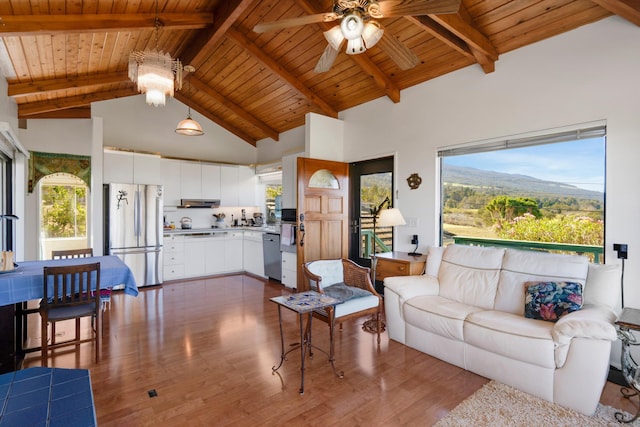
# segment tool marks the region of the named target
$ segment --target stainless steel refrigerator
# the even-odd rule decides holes
[[[162,254],[163,240],[163,187],[159,185],[121,184],[112,183],[104,185],[105,231],[105,254],[116,255],[126,263],[132,271],[138,287],[152,285],[161,284],[163,280]]]

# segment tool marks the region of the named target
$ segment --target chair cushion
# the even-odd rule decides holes
[[[336,319],[360,311],[372,308],[378,307],[380,301],[378,297],[372,294],[368,296],[360,297],[351,299],[335,306],[335,313]]]
[[[336,259],[334,260],[319,260],[308,263],[307,267],[311,273],[321,277],[322,281],[321,285],[323,288],[336,283],[341,283],[344,279],[342,259]]]
[[[463,331],[464,321],[470,313],[476,312],[483,309],[447,299],[436,295],[424,295],[411,298],[403,305],[403,314],[407,323],[421,329],[453,340],[464,341]]]
[[[50,321],[54,321],[70,319],[78,317],[94,315],[95,311],[95,302],[85,304],[70,306],[52,307],[48,309],[48,318]]]
[[[341,282],[342,283],[336,283],[329,286],[323,287],[323,291],[325,295],[332,297],[338,300],[342,303],[351,299],[363,297],[373,295],[372,293],[366,290],[357,287],[349,286]]]
[[[587,279],[585,286],[583,290],[584,304],[588,304],[599,305],[603,304],[613,309],[618,305],[620,292],[620,281],[622,272],[620,264],[607,264],[609,265],[589,263]]]
[[[529,282],[525,284],[526,293],[525,298],[525,317],[535,319],[555,322],[561,317],[571,312],[579,310],[582,306],[583,301],[582,294],[582,284],[574,282]]]

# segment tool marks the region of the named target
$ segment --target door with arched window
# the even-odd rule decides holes
[[[89,188],[84,181],[76,176],[66,173],[56,173],[44,177],[38,182],[39,230],[39,259],[50,259],[52,250],[78,249],[90,247],[88,228],[89,211],[88,213]]]

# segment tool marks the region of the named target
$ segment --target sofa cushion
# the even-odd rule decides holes
[[[409,324],[444,337],[456,340],[463,341],[463,324],[468,315],[473,312],[482,310],[481,308],[468,305],[438,296],[419,296],[409,299],[403,306],[403,312],[405,321]]]
[[[530,319],[515,314],[491,310],[470,313],[464,325],[464,334],[465,342],[476,347],[516,360],[547,368],[555,368],[554,342],[552,336],[554,323]]]
[[[428,275],[437,277],[442,258],[444,251],[444,247],[429,247],[427,251],[427,258],[425,270],[425,274]]]
[[[443,253],[442,259],[438,274],[441,296],[462,303],[488,309],[493,308],[503,256],[505,251],[503,248],[477,247],[453,244],[446,247]]]
[[[525,317],[535,319],[555,322],[561,317],[572,312],[580,309],[583,303],[582,290],[582,284],[575,282],[529,282],[525,284]]]
[[[495,309],[521,315],[524,313],[524,283],[536,281],[570,281],[584,284],[587,278],[588,264],[588,258],[575,255],[553,254],[541,252],[507,249],[505,253],[496,296]]]
[[[587,280],[583,292],[584,304],[601,305],[605,305],[613,309],[618,305],[620,292],[621,268],[620,264],[596,264],[590,263],[588,267],[588,271]]]

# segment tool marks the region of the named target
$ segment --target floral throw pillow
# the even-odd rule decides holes
[[[556,322],[561,316],[580,309],[583,303],[582,290],[582,284],[575,282],[527,282],[525,285],[525,317],[535,319]]]

